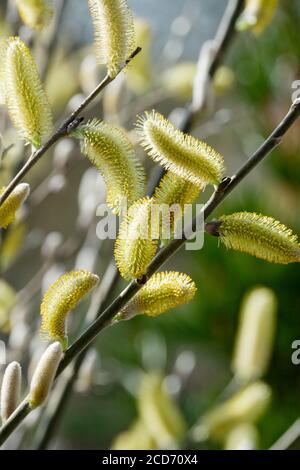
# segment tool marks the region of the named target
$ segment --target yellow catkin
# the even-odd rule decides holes
[[[226,436],[225,447],[224,445],[225,450],[256,450],[258,447],[259,439],[259,435],[257,430],[255,426],[251,424],[247,423],[243,423],[236,427],[231,431],[229,433],[227,437]]]
[[[261,34],[272,21],[278,7],[278,0],[247,0],[245,9],[238,20],[237,25],[238,30],[252,30],[255,35]]]
[[[240,379],[248,381],[261,378],[267,370],[272,352],[276,322],[277,300],[274,292],[270,289],[263,287],[257,287],[247,294],[242,304],[240,319],[232,365],[233,370],[235,375]]]
[[[133,15],[127,4],[127,0],[89,0],[89,8],[93,23],[95,35],[95,45],[97,58],[99,63],[107,66],[108,73],[111,77],[115,77],[123,66],[134,50],[135,46],[135,37]]]
[[[153,438],[148,432],[145,426],[141,420],[138,420],[133,423],[128,430],[121,433],[115,438],[110,449],[115,450],[154,450],[157,448],[157,444]]]
[[[145,273],[148,265],[154,256],[156,252],[158,244],[158,240],[152,237],[151,217],[153,199],[146,197],[134,203],[129,209],[121,224],[118,238],[116,241],[114,254],[116,262],[122,277],[128,280],[136,278],[141,278]]]
[[[107,203],[116,214],[120,214],[125,204],[129,207],[135,201],[142,197],[145,191],[145,172],[126,133],[122,128],[99,121],[94,120],[74,131],[74,136],[80,139],[82,152],[98,169],[106,182],[107,188]]]
[[[49,1],[45,0],[17,0],[17,7],[21,18],[24,23],[31,28],[38,30],[41,30],[48,26],[53,16],[53,9],[51,6]]]
[[[247,253],[256,257],[273,263],[286,264],[300,261],[300,248],[297,237],[292,231],[282,224],[271,217],[266,216],[254,213],[241,212],[230,215],[221,217],[219,220],[220,224],[218,230],[222,241],[228,248]]]
[[[148,316],[155,317],[173,308],[187,303],[193,299],[197,290],[196,286],[192,279],[187,274],[171,271],[169,272],[161,272],[154,274],[142,288],[128,304],[126,307],[124,307],[117,317],[117,319],[128,319],[138,314],[143,314]]]
[[[49,346],[43,354],[33,374],[30,386],[29,399],[29,403],[32,408],[35,408],[41,405],[45,402],[47,398],[53,383],[58,367],[63,355],[63,351],[60,342],[55,342]]]
[[[3,378],[1,389],[1,418],[3,423],[8,419],[15,410],[20,402],[21,384],[21,368],[18,362],[11,362],[6,368]]]
[[[217,185],[221,180],[224,171],[223,158],[219,153],[205,143],[193,137],[182,132],[160,114],[154,110],[151,112],[146,112],[144,116],[140,117],[138,121],[137,127],[141,142],[148,154],[154,161],[159,163],[166,169],[198,186],[200,188],[208,184],[212,184]]]
[[[227,436],[229,432],[237,426],[243,423],[256,423],[265,412],[269,405],[271,400],[271,390],[269,386],[263,382],[255,382],[238,392],[232,397],[223,403],[217,406],[202,416],[199,425],[195,426],[194,431],[194,436],[196,440],[201,440],[209,438],[216,440],[221,441]]]
[[[66,332],[66,317],[69,312],[75,308],[77,304],[89,291],[95,287],[99,280],[98,276],[82,269],[83,270],[71,271],[66,273],[59,277],[49,288],[44,296],[41,306],[41,312],[42,320],[41,329],[42,333],[54,340],[60,341],[64,349],[67,347],[68,343]]]
[[[36,64],[29,49],[18,37],[7,39],[4,50],[1,54],[4,59],[1,65],[1,80],[3,84],[6,103],[10,117],[19,134],[23,139],[37,148],[41,146],[43,138],[51,132],[52,128],[52,117],[51,108],[41,82]]]
[[[22,183],[16,186],[16,187],[5,201],[0,207],[0,228],[5,228],[15,220],[16,214],[17,211],[28,196],[30,192],[30,187],[27,183]],[[0,189],[0,197],[6,189],[4,187]]]

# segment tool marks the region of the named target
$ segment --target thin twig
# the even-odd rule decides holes
[[[60,364],[57,376],[59,376],[63,371],[72,361],[77,356],[88,347],[93,340],[109,325],[115,316],[134,296],[143,286],[152,275],[184,245],[187,240],[183,232],[182,238],[172,240],[169,244],[158,253],[148,267],[143,283],[133,280],[88,328],[67,350]],[[188,233],[192,233],[197,226],[198,220],[204,218],[205,221],[211,214],[230,193],[281,141],[283,137],[300,115],[300,99],[293,104],[284,118],[268,138],[264,142],[260,147],[240,169],[237,173],[230,178],[225,178],[214,193],[212,197],[193,220],[187,229]],[[27,400],[25,399],[3,426],[0,430],[0,444],[1,446],[10,435],[30,412],[30,408]]]
[[[107,74],[99,85],[95,89],[62,124],[42,147],[40,147],[24,165],[20,171],[8,185],[0,198],[0,206],[1,206],[24,177],[30,170],[41,158],[41,157],[61,139],[67,136],[71,130],[72,130],[82,122],[80,115],[97,96],[116,78]],[[133,58],[142,50],[139,46],[125,63],[123,68],[118,72],[120,73]]]
[[[271,446],[270,450],[299,450],[300,448],[300,418],[293,423],[293,425]]]

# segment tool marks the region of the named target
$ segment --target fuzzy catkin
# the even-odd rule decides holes
[[[148,316],[155,317],[177,306],[185,304],[192,300],[197,290],[196,286],[192,279],[187,274],[171,271],[169,272],[161,272],[154,274],[134,297],[121,311],[116,318],[117,320],[128,319],[138,314],[143,314]]]
[[[49,346],[43,354],[37,366],[32,378],[30,386],[29,401],[31,408],[35,408],[43,404],[46,400],[53,383],[58,367],[63,355],[62,347],[60,342],[55,342]]]
[[[153,237],[151,222],[152,209],[153,199],[146,197],[134,203],[129,209],[121,224],[118,237],[116,241],[114,254],[116,262],[122,277],[128,280],[136,278],[141,278],[145,273],[148,265],[154,256],[156,252],[158,244],[158,240]]]
[[[154,110],[151,112],[147,112],[138,119],[137,128],[142,146],[144,147],[148,154],[154,161],[159,163],[166,169],[194,184],[200,188],[204,187],[208,184],[218,185],[221,180],[224,170],[223,157],[216,151],[205,143],[189,135],[185,134],[174,126],[174,125],[160,114]]]
[[[24,23],[31,28],[35,29],[39,31],[43,29],[48,26],[53,16],[53,9],[50,4],[49,0],[16,0],[19,13],[21,18]]]
[[[104,179],[107,187],[107,202],[114,213],[120,214],[125,205],[130,207],[133,203],[144,195],[146,178],[144,169],[137,157],[134,149],[125,131],[121,128],[95,119],[84,125],[74,131],[74,136],[80,139],[82,153],[97,167]]]
[[[41,331],[46,337],[50,337],[51,339],[60,341],[64,349],[66,349],[68,342],[66,331],[66,316],[89,291],[95,287],[99,280],[98,276],[84,269],[65,273],[54,282],[49,288],[44,296],[41,306],[41,314],[42,318]]]
[[[228,248],[247,253],[256,257],[273,263],[286,264],[300,261],[300,247],[298,241],[297,235],[293,234],[291,230],[271,217],[266,216],[254,213],[242,212],[220,217],[216,223],[218,226],[218,230],[221,240]]]
[[[21,367],[18,362],[11,362],[6,368],[3,378],[1,389],[1,418],[3,423],[8,419],[15,410],[20,402],[21,386],[22,375],[21,372]]]
[[[19,209],[22,204],[27,198],[30,192],[30,186],[25,183],[20,183],[12,192],[0,207],[0,228],[5,228],[12,223],[15,219],[17,210]],[[6,188],[4,187],[0,189],[0,196],[3,194]]]
[[[89,8],[94,28],[95,38],[95,49],[97,58],[99,63],[107,66],[108,73],[111,77],[115,77],[124,66],[126,61],[134,51],[135,45],[135,36],[133,16],[131,11],[128,7],[126,0],[89,0]]]
[[[1,54],[2,60],[0,78],[5,97],[5,101],[9,115],[21,138],[30,143],[36,148],[41,146],[43,138],[50,134],[53,126],[51,108],[40,79],[36,63],[28,47],[17,37],[13,37],[8,39],[2,49]]]

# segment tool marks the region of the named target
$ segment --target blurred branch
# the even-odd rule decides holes
[[[270,450],[299,450],[300,448],[300,418],[294,422],[294,423],[275,443],[271,446]]]
[[[151,276],[184,245],[187,239],[183,231],[180,239],[174,239],[164,248],[159,251],[148,267],[145,275],[142,280],[133,280],[116,298],[73,344],[68,348],[60,364],[57,374],[58,377],[73,360],[77,356],[88,347],[93,340],[107,327],[111,324],[114,317],[134,296],[146,283]],[[298,118],[300,114],[300,98],[293,103],[288,112],[281,122],[259,148],[239,170],[236,174],[231,177],[224,178],[210,199],[193,220],[185,233],[194,233],[199,220],[206,219],[220,204],[244,179],[272,150],[277,147],[286,133]],[[0,431],[0,444],[1,446],[23,420],[31,411],[28,400],[26,398],[1,428]]]
[[[46,152],[50,149],[60,140],[68,135],[70,131],[77,127],[82,121],[81,114],[96,97],[116,78],[107,74],[103,80],[95,89],[63,123],[44,145],[34,152],[31,157],[27,161],[19,172],[8,185],[0,198],[0,206],[1,206],[24,177],[31,169],[42,157]],[[142,49],[138,47],[128,59],[117,75],[118,76],[122,71],[141,50]]]

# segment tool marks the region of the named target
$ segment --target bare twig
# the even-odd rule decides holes
[[[184,245],[187,240],[183,232],[182,238],[172,240],[166,247],[159,251],[148,267],[147,271],[142,283],[136,280],[132,281],[74,343],[68,348],[60,365],[57,375],[58,377],[63,371],[72,361],[77,356],[88,347],[93,340],[109,325],[115,316],[134,296],[143,286],[152,275]],[[198,219],[207,219],[211,214],[239,183],[279,144],[286,133],[300,115],[300,100],[297,100],[292,106],[284,118],[272,133],[252,156],[240,169],[237,173],[230,178],[225,178],[221,183],[207,203],[193,220],[188,228],[188,233],[193,233],[197,225]],[[10,435],[30,412],[29,402],[25,399],[3,426],[0,430],[0,444],[1,446]]]
[[[299,450],[300,448],[300,418],[293,423],[293,425],[271,446],[270,450]]]

